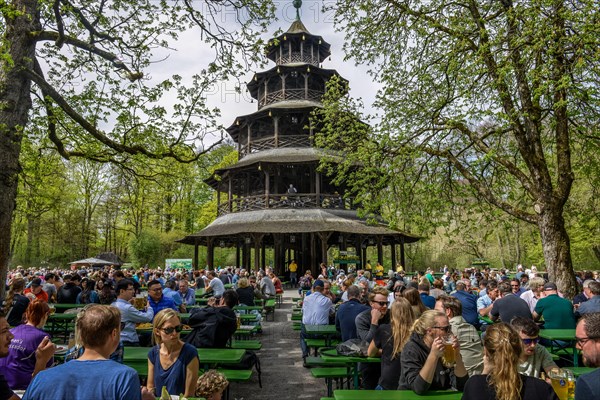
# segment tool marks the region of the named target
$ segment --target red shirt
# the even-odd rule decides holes
[[[48,295],[44,290],[39,290],[41,291],[37,294],[34,294],[38,300],[40,300],[46,302],[49,300]],[[26,295],[29,293],[33,293],[31,288],[28,288],[23,291],[24,295]]]

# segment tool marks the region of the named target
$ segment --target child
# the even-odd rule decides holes
[[[221,400],[223,392],[225,391],[228,385],[228,382],[224,375],[215,370],[209,370],[201,375],[198,379],[197,383],[196,396],[202,397],[208,400]]]

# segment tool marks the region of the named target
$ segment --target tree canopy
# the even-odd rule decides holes
[[[365,203],[379,207],[391,207],[410,223],[421,213],[434,224],[441,199],[446,199],[445,211],[464,202],[467,194],[539,229],[545,262],[550,275],[564,292],[573,295],[575,289],[569,239],[564,220],[565,207],[570,197],[576,171],[582,174],[597,174],[598,168],[584,170],[583,164],[598,166],[599,66],[600,26],[597,2],[548,0],[521,2],[506,0],[492,2],[435,0],[427,2],[392,0],[381,2],[370,0],[338,0],[331,4],[339,31],[346,33],[346,52],[348,57],[371,66],[371,73],[382,85],[376,104],[382,111],[381,121],[374,125],[371,147],[380,150],[376,160],[369,159],[370,153],[354,151],[354,158],[381,167],[382,173],[370,175],[390,183],[377,202]],[[388,204],[395,197],[404,208]],[[366,192],[372,187],[363,185],[355,190]],[[325,113],[338,107],[328,104]],[[333,134],[331,130],[324,129],[324,136]],[[334,110],[329,115],[334,121],[337,116]]]
[[[140,167],[136,172],[145,173],[154,166],[152,161],[168,158],[182,162],[193,162],[222,141],[222,129],[216,121],[219,111],[206,105],[206,90],[215,80],[236,78],[257,61],[263,44],[259,37],[273,16],[274,7],[271,1],[189,1],[121,0],[117,1],[27,0],[0,1],[2,45],[0,51],[0,215],[0,279],[4,279],[10,255],[11,227],[21,166],[19,160],[23,138],[27,135],[33,144],[49,146],[65,158],[82,158],[116,165],[124,169]],[[195,32],[198,46],[211,49],[214,58],[207,57],[194,76],[188,78],[177,75],[177,66],[170,66],[171,76],[159,82],[152,82],[147,71],[152,64],[168,60],[174,43],[183,32]]]

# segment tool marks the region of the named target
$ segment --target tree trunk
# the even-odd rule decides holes
[[[559,290],[564,296],[572,299],[574,295],[578,293],[578,288],[574,273],[570,251],[570,240],[565,225],[561,210],[555,210],[549,209],[544,211],[539,215],[538,226],[540,231],[543,251],[545,261],[550,280],[556,283]]]
[[[36,42],[31,38],[29,33],[40,29],[36,0],[16,0],[3,7],[12,7],[20,12],[11,13],[9,9],[5,11],[5,32],[3,40],[4,46],[10,46],[7,50],[7,54],[0,61],[0,217],[0,282],[5,282],[11,255],[10,253],[12,218],[16,203],[18,176],[21,170],[19,159],[23,130],[28,121],[28,113],[32,106],[30,95],[31,81],[21,72],[21,68],[33,69]],[[0,296],[4,298],[5,284],[0,284]]]

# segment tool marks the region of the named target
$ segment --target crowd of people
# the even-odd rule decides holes
[[[547,347],[552,343],[539,337],[540,329],[577,329],[576,344],[583,352],[583,362],[592,367],[600,366],[600,285],[599,278],[590,272],[580,272],[577,277],[582,289],[573,302],[562,296],[556,285],[534,267],[526,271],[520,266],[512,277],[505,271],[467,269],[461,273],[449,270],[437,275],[430,270],[409,275],[403,271],[389,272],[388,280],[372,279],[369,271],[360,270],[350,274],[340,271],[312,278],[312,271],[307,271],[299,280],[300,292],[306,293],[302,307],[302,326],[300,343],[305,366],[309,351],[306,340],[313,337],[304,330],[304,325],[321,325],[335,323],[342,341],[357,340],[368,343],[368,356],[381,358],[381,363],[360,363],[362,389],[411,390],[418,394],[433,390],[454,389],[463,391],[466,399],[557,399],[556,394],[549,384],[551,375],[558,367]],[[590,375],[579,377],[576,391],[578,400],[595,399],[600,391],[600,369]],[[568,347],[571,343],[554,341],[554,345]],[[447,356],[450,346],[453,350],[452,358]],[[330,289],[336,287],[335,295]]]
[[[192,397],[199,396],[214,400],[220,399],[228,381],[216,371],[209,371],[199,377],[199,363],[197,347],[225,347],[238,325],[233,308],[241,302],[252,306],[255,299],[268,299],[283,291],[280,280],[268,269],[253,275],[242,269],[224,269],[220,271],[196,271],[191,274],[184,271],[132,271],[106,268],[102,270],[35,272],[18,269],[10,273],[7,280],[8,291],[0,315],[0,399],[18,399],[16,392],[25,390],[24,399],[73,398],[90,399],[156,399],[166,387],[167,393]],[[54,356],[56,348],[49,333],[44,328],[54,309],[54,304],[73,305],[76,313],[75,326],[76,351],[71,361],[56,365]],[[148,354],[148,379],[142,387],[136,371],[123,364],[123,351],[125,347],[151,345]],[[183,326],[180,314],[196,303],[196,288],[203,288],[210,297],[207,308],[191,308],[190,321],[192,332],[184,342],[180,336]],[[219,314],[219,325],[207,336],[208,317]],[[139,333],[136,328],[139,323],[152,324],[152,334]],[[226,284],[232,284],[238,289],[225,289]],[[199,336],[203,346],[197,346]]]
[[[281,281],[269,267],[254,273],[243,269],[225,268],[218,271],[135,271],[106,268],[101,270],[47,271],[16,270],[9,273],[0,322],[0,399],[19,399],[15,391],[26,390],[24,399],[48,399],[48,389],[57,398],[155,399],[165,387],[168,393],[219,399],[227,383],[216,371],[208,371],[198,379],[199,361],[196,347],[224,347],[237,328],[234,307],[239,304],[253,305],[254,301],[273,298],[283,290]],[[512,278],[504,271],[481,270],[445,271],[441,277],[429,270],[408,275],[405,271],[390,272],[385,280],[383,274],[360,270],[350,273],[325,267],[315,279],[309,270],[298,279],[299,291],[307,291],[302,306],[301,350],[305,361],[309,353],[305,325],[335,324],[343,341],[357,339],[368,344],[368,356],[381,358],[381,363],[360,363],[362,389],[411,390],[418,394],[452,388],[463,391],[466,399],[529,399],[557,399],[546,378],[558,367],[539,335],[541,329],[565,328],[576,329],[576,341],[587,366],[600,367],[600,282],[591,272],[578,275],[582,289],[572,302],[562,296],[555,284],[536,271],[519,268]],[[52,303],[86,304],[75,320],[77,342],[80,349],[73,361],[55,366],[55,347],[44,327],[52,312]],[[151,345],[148,354],[148,378],[142,387],[136,371],[123,364],[123,347]],[[600,391],[600,370],[579,377],[576,387],[576,400],[594,399]],[[197,288],[203,288],[211,297],[208,308],[194,308]],[[188,322],[193,330],[185,341],[181,338],[182,323],[180,312],[193,311]],[[139,333],[135,326],[141,323],[152,324],[152,334]],[[207,329],[211,317],[221,322],[212,330]]]

